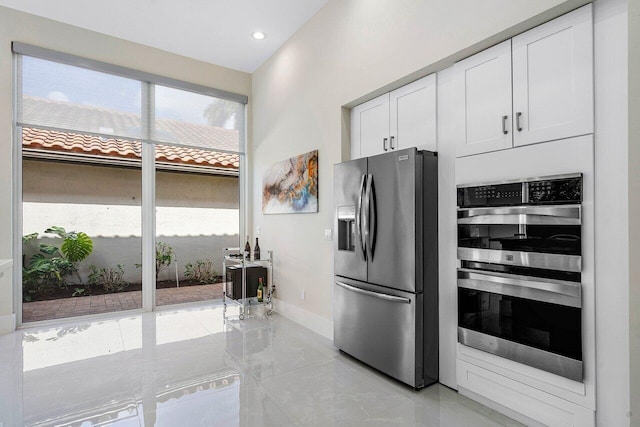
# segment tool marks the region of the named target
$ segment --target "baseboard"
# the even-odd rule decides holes
[[[545,427],[545,425],[495,402],[481,395],[468,390],[463,387],[459,387],[458,393],[469,398],[485,406],[503,414],[529,427]]]
[[[333,321],[303,309],[279,299],[274,298],[274,311],[287,318],[333,341]]]
[[[16,330],[16,317],[15,313],[10,315],[0,316],[0,335],[10,333]]]

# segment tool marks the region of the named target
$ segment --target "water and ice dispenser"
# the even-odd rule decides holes
[[[340,206],[337,208],[338,226],[338,250],[347,251],[355,252],[356,231],[355,212],[355,206]]]

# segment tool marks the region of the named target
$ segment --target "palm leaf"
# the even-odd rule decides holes
[[[38,238],[39,234],[39,233],[35,232],[37,233],[33,233],[23,236],[22,238],[23,244],[26,244],[31,241]]]
[[[67,234],[62,246],[61,251],[68,260],[73,263],[82,261],[90,255],[93,249],[93,243],[91,238],[86,233],[82,232],[74,233]]]
[[[63,239],[67,238],[67,234],[66,230],[62,227],[56,226],[52,226],[46,230],[45,229],[45,233],[50,234],[54,234],[62,238]]]
[[[55,254],[58,250],[59,249],[55,246],[42,243],[40,243],[39,246],[40,252],[45,253],[43,254],[51,255]]]

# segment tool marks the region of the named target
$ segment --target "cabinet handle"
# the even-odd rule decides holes
[[[388,151],[387,146],[387,139],[389,139],[385,137],[384,139],[383,137],[383,148],[385,152]]]
[[[390,149],[393,150],[395,149],[393,142],[394,140],[394,136],[391,136],[390,139]]]
[[[502,115],[502,130],[503,134],[508,134],[508,131],[506,127],[507,123],[508,115],[504,115],[503,117]]]
[[[517,112],[516,115],[516,128],[518,132],[521,132],[523,130],[520,123],[520,117],[522,116],[522,112]]]

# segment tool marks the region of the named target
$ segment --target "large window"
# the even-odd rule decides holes
[[[245,97],[21,44],[14,44],[17,66],[17,152],[21,154],[22,194],[22,215],[19,233],[23,237],[22,322],[139,308],[151,309],[157,305],[213,299],[219,296],[222,247],[239,246],[242,225],[239,184],[244,153]]]

